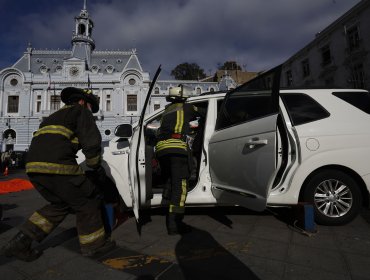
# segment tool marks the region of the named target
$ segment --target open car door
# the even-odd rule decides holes
[[[240,205],[256,211],[261,211],[265,209],[269,188],[272,184],[276,168],[276,137],[277,119],[279,111],[279,87],[281,66],[279,66],[244,84],[227,94],[218,116],[215,131],[209,142],[209,153],[210,171],[212,183],[212,193],[220,204]]]
[[[130,185],[130,192],[132,200],[132,205],[133,211],[137,221],[139,221],[139,212],[140,206],[146,204],[149,199],[146,187],[146,160],[144,131],[143,127],[144,123],[144,117],[151,93],[161,70],[161,66],[159,66],[152,81],[144,103],[138,124],[134,129],[130,145],[129,165]]]

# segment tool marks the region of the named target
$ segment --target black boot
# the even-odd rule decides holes
[[[94,257],[108,252],[114,248],[115,248],[116,244],[115,241],[110,240],[110,238],[107,238],[107,239],[103,245],[97,248],[93,249],[81,249],[81,252],[83,256],[88,257]]]
[[[166,222],[167,230],[169,235],[185,234],[191,232],[191,227],[183,222],[182,219],[183,221],[184,214],[176,213],[168,213],[168,215],[166,217]]]
[[[14,257],[20,260],[30,262],[35,260],[43,253],[39,251],[34,249],[31,249],[31,245],[33,240],[27,235],[26,235],[22,232],[20,232],[14,236],[1,250],[1,253],[5,255],[7,257]]]

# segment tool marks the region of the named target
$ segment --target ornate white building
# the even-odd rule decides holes
[[[60,108],[63,104],[60,99],[60,93],[63,88],[70,86],[85,88],[91,87],[93,91],[100,99],[100,110],[96,115],[98,125],[104,141],[112,138],[115,127],[122,123],[131,123],[137,120],[140,115],[143,104],[151,82],[148,72],[144,71],[140,63],[135,49],[124,51],[95,51],[95,43],[92,37],[92,33],[94,25],[86,8],[86,0],[83,8],[75,20],[75,30],[72,36],[72,49],[63,51],[57,50],[36,50],[29,45],[21,58],[13,65],[0,71],[0,131],[2,131],[1,146],[2,151],[10,149],[17,151],[23,151],[28,148],[33,134],[37,129],[43,118]],[[193,87],[195,96],[204,92],[226,89],[237,86],[230,80],[225,89],[225,83],[171,80],[157,81],[153,91],[148,113],[166,105],[165,97],[168,93],[170,88],[181,83]]]

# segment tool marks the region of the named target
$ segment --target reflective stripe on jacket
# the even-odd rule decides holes
[[[161,120],[161,124],[157,136],[159,140],[155,148],[156,154],[159,158],[162,155],[171,153],[178,154],[188,154],[188,147],[186,141],[186,135],[189,134],[190,127],[189,126],[189,122],[199,115],[195,106],[181,102],[176,103],[172,103],[167,106],[162,116]],[[173,137],[173,135],[179,135],[182,137]]]
[[[78,104],[65,106],[45,119],[40,125],[39,129],[34,135],[27,155],[26,168],[26,173],[41,173],[50,174],[73,175],[83,174],[82,170],[76,161],[76,154],[80,148],[85,155],[87,165],[92,168],[96,168],[100,165],[101,157],[101,136],[91,112],[86,108]]]

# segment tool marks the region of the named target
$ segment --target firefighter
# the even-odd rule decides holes
[[[163,198],[169,200],[169,207],[166,219],[167,230],[169,235],[183,234],[190,231],[192,228],[183,222],[185,207],[185,202],[187,194],[188,181],[190,174],[190,150],[186,141],[187,135],[190,129],[189,122],[197,117],[203,115],[198,108],[190,104],[185,103],[188,96],[186,87],[180,85],[177,87],[171,88],[166,100],[171,103],[167,105],[160,121],[160,127],[157,134],[157,143],[155,149],[160,165],[162,177],[166,183],[163,193]]]
[[[47,117],[40,125],[32,140],[28,153],[26,163],[26,172],[35,188],[49,203],[33,213],[29,219],[22,225],[18,234],[3,247],[2,251],[8,258],[12,256],[25,261],[33,261],[43,253],[31,248],[33,241],[41,242],[47,236],[61,223],[68,214],[72,212],[76,214],[76,224],[82,256],[92,256],[110,250],[115,246],[115,242],[108,238],[104,229],[101,209],[102,205],[101,194],[95,185],[86,178],[81,168],[76,161],[76,153],[81,148],[86,158],[86,164],[98,174],[98,178],[105,178],[106,174],[101,164],[101,135],[96,124],[92,113],[96,113],[100,109],[97,97],[93,95],[91,90],[85,90],[72,87],[67,87],[61,91],[61,100],[65,103],[64,107]]]

